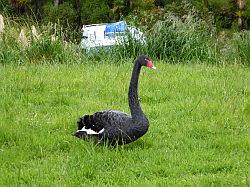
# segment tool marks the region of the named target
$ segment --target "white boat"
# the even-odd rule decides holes
[[[82,32],[82,34],[81,47],[88,50],[98,47],[105,47],[124,44],[127,40],[129,35],[136,40],[142,43],[145,43],[145,39],[142,32],[138,29],[132,26],[128,26],[125,21],[119,21],[121,22],[109,23],[101,24],[83,25]]]

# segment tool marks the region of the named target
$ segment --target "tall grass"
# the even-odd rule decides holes
[[[224,63],[228,64],[233,63],[238,63],[249,64],[249,56],[250,32],[248,31],[235,33],[231,36],[229,35],[224,38],[227,42],[221,40],[220,36],[212,22],[213,21],[204,21],[199,18],[198,17],[195,12],[190,12],[187,16],[180,18],[171,13],[169,13],[164,21],[159,21],[149,30],[145,32],[148,44],[144,45],[134,39],[129,35],[129,40],[122,46],[116,47],[115,54],[125,57],[127,56],[132,57],[142,53],[146,53],[153,57],[169,62],[187,63],[188,62],[213,64]]]
[[[41,26],[37,24],[19,24],[11,19],[10,17],[5,17],[5,28],[4,32],[0,37],[0,63],[6,64],[13,63],[19,64],[26,63],[70,63],[81,62],[83,55],[79,52],[81,52],[76,45],[69,41],[66,41],[66,34],[62,30],[57,24],[49,24]],[[36,31],[36,35],[34,32],[34,27]]]
[[[235,50],[234,53],[235,56],[232,58],[235,58],[235,60],[239,61],[248,65],[250,65],[250,31],[245,31],[240,33],[236,33],[233,35],[232,44],[232,48]]]
[[[89,52],[80,49],[79,43],[75,43],[75,41],[69,40],[69,33],[67,33],[57,24],[38,25],[35,21],[30,22],[33,24],[26,23],[21,25],[11,19],[11,17],[5,16],[5,27],[4,32],[0,36],[0,63],[6,64],[11,63],[19,64],[26,63],[81,63],[89,59],[96,61],[120,62],[121,59],[132,58],[140,54],[145,53],[154,58],[160,59],[167,62],[174,63],[204,63],[213,64],[224,63],[222,64],[238,63],[249,64],[250,45],[250,35],[248,31],[233,34],[232,37],[227,37],[227,42],[221,42],[218,34],[213,24],[206,22],[197,17],[195,12],[191,12],[185,17],[180,18],[170,13],[166,17],[165,21],[158,21],[153,28],[144,32],[146,37],[146,43],[141,43],[128,34],[128,38],[124,44],[107,49],[100,49]],[[17,39],[22,29],[28,41],[28,45],[26,47]],[[36,28],[38,37],[34,36],[33,30],[34,26]]]
[[[110,53],[106,55],[110,57],[110,55],[124,58],[127,57],[134,57],[142,53],[147,53],[149,56],[164,60],[175,62],[185,62],[194,61],[199,62],[203,61],[208,62],[216,62],[219,55],[218,52],[218,44],[216,40],[216,35],[215,28],[209,25],[205,22],[197,18],[191,13],[184,18],[180,18],[176,16],[171,13],[169,13],[164,21],[157,21],[155,25],[149,30],[145,31],[146,43],[144,43],[133,38],[133,37],[129,32],[127,35],[127,39],[123,45],[119,45],[112,49]]]
[[[209,28],[209,27],[206,23],[190,14],[183,20],[173,15],[169,15],[167,20],[158,22],[153,29],[151,33],[149,42],[148,46],[155,56],[159,57],[163,59],[170,58],[179,60],[183,62],[187,61],[196,60],[215,61],[217,57],[217,44],[215,40],[215,33],[213,32],[213,28]]]

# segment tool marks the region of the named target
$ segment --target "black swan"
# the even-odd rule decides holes
[[[140,72],[142,65],[152,69],[156,69],[151,60],[145,55],[140,55],[135,61],[133,69],[129,88],[128,97],[129,105],[131,113],[131,116],[125,113],[119,111],[111,110],[106,110],[99,112],[97,112],[92,115],[85,115],[79,119],[77,123],[78,129],[73,135],[79,138],[86,139],[92,138],[98,143],[106,143],[110,145],[116,145],[127,144],[132,142],[136,140],[142,136],[147,132],[149,126],[149,122],[146,116],[141,109],[140,104],[138,98],[138,81]]]

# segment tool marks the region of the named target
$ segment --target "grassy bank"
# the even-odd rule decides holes
[[[27,64],[19,67],[14,64],[5,65],[0,67],[0,186],[18,186],[23,185],[52,186],[91,186],[117,186],[192,185],[232,185],[247,186],[249,182],[248,174],[249,158],[249,142],[247,133],[249,116],[249,90],[247,90],[247,83],[249,75],[249,69],[240,65],[227,66],[189,65],[169,65],[158,61],[154,62],[158,69],[156,72],[144,69],[140,78],[139,94],[142,106],[150,121],[150,130],[142,139],[134,143],[116,148],[96,146],[89,142],[82,141],[71,136],[72,132],[76,129],[75,124],[78,117],[84,114],[106,109],[114,109],[129,112],[127,101],[127,90],[132,65],[129,59],[129,63],[117,64],[93,64],[89,62],[82,64],[66,64],[44,65]]]

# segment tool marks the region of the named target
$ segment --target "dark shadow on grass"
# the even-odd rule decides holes
[[[82,141],[89,142],[89,143],[91,146],[100,147],[104,147],[111,150],[129,150],[127,151],[133,150],[144,149],[148,149],[152,147],[153,146],[152,143],[145,142],[144,140],[140,139],[135,141],[128,144],[120,145],[118,145],[118,143],[114,145],[110,144],[107,142],[103,143],[97,142],[98,141],[94,138],[81,138],[77,137]],[[74,136],[74,132],[72,135]]]
[[[122,144],[123,149],[128,150],[143,149],[148,149],[152,147],[153,145],[154,144],[145,141],[141,139],[140,139],[136,141],[129,144],[123,145]]]

